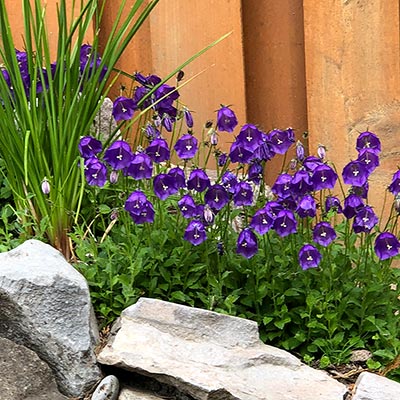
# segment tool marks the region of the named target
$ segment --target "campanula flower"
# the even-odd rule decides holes
[[[269,231],[272,227],[273,223],[273,218],[265,207],[263,208],[258,210],[253,216],[251,220],[250,227],[254,229],[258,234],[262,235]]]
[[[152,177],[153,165],[150,156],[145,153],[141,152],[133,155],[131,162],[128,167],[124,169],[125,174],[132,177],[134,180],[149,179]]]
[[[253,158],[254,154],[253,151],[246,148],[239,142],[236,141],[232,143],[230,150],[229,156],[232,162],[237,163],[245,164],[250,162]]]
[[[293,131],[291,128],[287,128],[289,129],[283,130],[275,129],[270,132],[270,141],[274,152],[278,154],[285,154],[290,147],[294,142],[294,138]]]
[[[374,248],[376,254],[380,260],[385,260],[389,258],[393,257],[399,254],[400,243],[396,236],[389,232],[381,232],[376,238]]]
[[[188,189],[194,190],[198,192],[202,192],[207,189],[210,185],[210,180],[208,176],[204,170],[200,169],[194,169],[196,170],[192,170],[187,181],[187,185]]]
[[[228,192],[232,194],[235,193],[235,189],[237,184],[238,184],[238,180],[236,176],[232,172],[228,171],[226,171],[221,178],[221,182],[222,184]]]
[[[336,173],[329,165],[325,164],[321,164],[313,170],[311,180],[314,190],[333,189],[337,181],[338,177]]]
[[[178,167],[174,167],[169,170],[167,174],[173,178],[174,179],[174,183],[178,190],[186,187],[186,183],[184,170],[182,168]]]
[[[392,194],[396,195],[400,194],[400,170],[399,170],[394,173],[391,184],[389,185],[388,189]]]
[[[156,163],[160,163],[166,161],[170,159],[170,151],[167,143],[165,139],[159,138],[153,139],[149,146],[145,149],[146,154],[148,154],[152,160],[152,161]]]
[[[153,189],[155,194],[162,200],[164,200],[171,195],[177,193],[178,189],[175,184],[175,180],[170,175],[162,173],[154,177],[153,182]]]
[[[151,223],[154,221],[155,212],[152,204],[147,198],[145,194],[141,191],[133,191],[125,202],[125,210],[128,211],[131,217],[136,224]]]
[[[378,153],[378,155],[381,150],[381,144],[379,139],[374,133],[368,131],[364,132],[363,132],[358,136],[356,144],[356,148],[359,152],[363,149],[372,149]]]
[[[196,210],[196,205],[194,200],[192,196],[188,194],[185,194],[178,202],[178,206],[184,218],[191,218],[197,215]]]
[[[355,216],[365,205],[362,198],[361,197],[354,194],[349,194],[344,200],[343,214],[344,214],[347,219],[349,219]]]
[[[192,115],[190,111],[187,107],[184,107],[183,110],[185,120],[187,128],[192,128],[194,124]]]
[[[368,174],[371,174],[379,165],[379,157],[376,151],[376,150],[366,148],[361,150],[360,151],[357,160],[358,161],[364,164],[368,172]]]
[[[264,169],[260,162],[254,162],[250,164],[247,174],[248,178],[247,177],[248,181],[255,183],[258,186],[263,178],[263,175]]]
[[[346,165],[343,170],[342,174],[344,183],[351,185],[358,186],[362,186],[367,180],[369,175],[368,170],[365,165],[365,164],[359,161],[352,161]]]
[[[312,217],[316,216],[316,203],[314,198],[310,195],[304,195],[300,200],[297,207],[296,212],[301,218]]]
[[[91,186],[97,186],[101,187],[105,184],[107,177],[107,169],[105,165],[101,161],[95,157],[91,157],[85,160],[84,168],[84,172],[87,183]]]
[[[223,167],[226,164],[228,157],[229,156],[225,153],[220,153],[217,158],[217,162],[219,167]]]
[[[302,164],[305,169],[310,172],[313,172],[318,166],[325,165],[321,160],[320,158],[313,156],[309,156],[304,159]]]
[[[254,158],[261,161],[263,160],[266,161],[271,160],[275,155],[272,144],[270,140],[270,135],[268,135],[264,133],[262,133],[262,140],[260,145],[255,149],[254,154]]]
[[[196,153],[198,149],[198,141],[193,135],[189,134],[185,134],[179,139],[178,140],[175,145],[174,148],[179,158],[184,159],[189,159],[193,158]]]
[[[184,239],[189,242],[196,246],[200,245],[201,243],[205,241],[207,237],[204,225],[201,221],[197,220],[194,220],[190,221],[185,231],[184,235]]]
[[[300,161],[304,160],[305,156],[305,150],[304,146],[301,141],[297,141],[296,146],[296,156],[299,161]]]
[[[219,210],[223,208],[229,201],[229,197],[228,193],[224,187],[225,186],[223,186],[219,184],[215,184],[210,187],[207,191],[204,197],[204,200],[207,205],[216,210]]]
[[[102,143],[98,140],[93,137],[89,136],[86,136],[81,138],[79,143],[78,146],[79,151],[82,157],[86,159],[95,156],[102,151]]]
[[[378,217],[370,206],[366,206],[359,210],[356,214],[353,223],[353,229],[355,233],[365,232],[369,233],[372,229],[378,222]]]
[[[286,198],[291,196],[291,186],[292,176],[286,173],[281,173],[283,174],[280,174],[271,188],[272,192],[277,196],[281,198]]]
[[[279,236],[284,237],[297,232],[297,222],[295,217],[292,211],[288,210],[280,210],[275,219],[273,224],[273,228]]]
[[[241,206],[252,205],[253,199],[253,190],[250,184],[246,182],[242,181],[235,186],[235,191],[233,197],[233,199],[235,206]]]
[[[122,140],[117,140],[110,145],[104,154],[104,159],[114,170],[118,170],[126,168],[129,166],[133,158],[133,156],[130,145],[126,141]]]
[[[244,148],[250,151],[254,152],[262,143],[262,133],[255,125],[249,124],[245,124],[241,129],[239,134],[235,140]]]
[[[322,221],[315,225],[315,226],[313,230],[313,241],[318,244],[325,247],[329,245],[332,241],[334,241],[337,235],[334,229],[328,222]]]
[[[310,244],[306,244],[300,249],[299,254],[299,263],[302,269],[306,270],[310,268],[314,268],[318,267],[319,263],[321,262],[322,256],[318,249]]]
[[[133,99],[121,96],[114,100],[112,115],[116,121],[129,120],[133,118],[134,112],[136,108],[136,105]]]
[[[258,251],[258,247],[257,238],[253,231],[249,228],[245,228],[245,229],[241,231],[238,237],[237,244],[237,253],[243,256],[248,259],[252,258]]]
[[[290,187],[292,192],[299,196],[301,196],[313,191],[313,187],[310,174],[307,170],[303,169],[299,169],[295,174],[292,179],[290,183]]]
[[[217,130],[220,131],[233,132],[238,123],[235,113],[228,107],[226,106],[221,106],[221,107],[217,112]]]
[[[342,207],[338,198],[334,196],[327,196],[325,200],[325,212],[327,213],[331,210],[338,212],[336,213],[341,213],[343,212]]]
[[[324,145],[320,144],[319,144],[317,149],[317,153],[318,157],[322,160],[324,160],[324,159],[326,155],[326,147]]]

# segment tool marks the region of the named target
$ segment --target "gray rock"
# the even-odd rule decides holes
[[[400,400],[400,384],[394,381],[384,377],[372,373],[366,372],[361,373],[356,382],[354,391],[353,400]]]
[[[129,388],[127,387],[122,389],[118,398],[118,400],[160,400],[160,397],[157,396],[147,391],[138,389],[136,388]]]
[[[92,130],[92,134],[101,139],[108,139],[113,133],[118,131],[116,134],[117,137],[120,134],[118,130],[117,125],[113,116],[112,117],[113,105],[113,101],[109,98],[105,98],[101,106],[99,111],[94,120]]]
[[[303,364],[295,357],[284,351],[263,344],[259,338],[257,324],[252,321],[152,299],[142,298],[135,304],[124,311],[111,339],[98,356],[99,363],[116,366],[145,375],[150,376],[159,381],[176,387],[182,392],[201,400],[226,400],[231,399],[252,400],[342,400],[347,388],[329,377],[324,372],[315,370]]]
[[[109,375],[104,378],[100,383],[92,395],[91,400],[116,400],[118,396],[119,392],[119,381],[117,377],[113,375]]]
[[[0,338],[0,364],[1,368],[0,379],[0,395],[2,400],[67,400],[67,398],[59,393],[52,373],[48,365],[39,358],[36,353],[21,345],[18,345],[8,339]]]
[[[48,364],[54,373],[60,391],[67,396],[78,397],[96,384],[101,377],[94,353],[94,347],[98,339],[98,331],[90,300],[88,287],[85,280],[63,257],[59,252],[47,244],[34,240],[30,240],[10,252],[0,254],[0,337],[4,337],[29,348],[38,354],[40,358]]]

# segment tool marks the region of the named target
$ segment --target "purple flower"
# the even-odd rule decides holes
[[[333,189],[335,185],[338,178],[336,172],[329,166],[325,164],[320,164],[322,165],[317,166],[313,171],[311,180],[313,185],[314,190]]]
[[[271,217],[274,221],[276,219],[280,211],[284,210],[284,209],[283,205],[279,202],[275,201],[270,201],[265,204],[264,208],[266,211]]]
[[[350,189],[349,193],[354,194],[364,199],[367,199],[368,195],[369,188],[369,184],[367,180],[364,185],[360,186],[352,186]]]
[[[292,233],[297,233],[297,222],[294,215],[292,211],[288,210],[281,210],[278,214],[274,221],[273,225],[273,229],[276,231],[279,236],[283,237],[287,236]]]
[[[167,174],[160,174],[156,176],[155,177],[153,181],[153,189],[155,194],[162,200],[164,200],[171,195],[176,193],[178,190],[175,184],[174,178]]]
[[[221,210],[229,201],[229,197],[228,193],[225,188],[221,185],[217,184],[215,184],[208,189],[205,195],[204,200],[206,204],[216,210]]]
[[[264,133],[262,133],[262,142],[254,152],[254,158],[258,159],[259,161],[263,160],[267,161],[272,159],[275,155],[270,139],[270,135],[268,135]]]
[[[258,251],[258,247],[257,238],[253,231],[249,228],[245,228],[245,229],[241,231],[238,237],[237,244],[237,253],[243,256],[248,259],[252,258]]]
[[[188,108],[184,107],[183,111],[186,124],[188,128],[192,128],[194,124],[193,122],[193,118],[191,113]]]
[[[222,107],[217,111],[217,129],[220,131],[233,132],[238,123],[235,113],[228,107],[224,106],[220,106]]]
[[[145,151],[150,157],[154,162],[159,163],[169,160],[170,156],[170,151],[167,143],[165,139],[159,138],[155,138],[146,149]]]
[[[212,224],[215,216],[213,211],[209,205],[207,204],[204,205],[203,214],[203,218],[206,224]]]
[[[84,171],[87,182],[90,186],[97,186],[101,187],[105,184],[107,177],[107,169],[105,165],[95,157],[91,157],[86,160],[84,165],[86,170]]]
[[[248,182],[241,181],[236,185],[235,190],[233,197],[234,202],[235,206],[245,206],[252,205],[253,199],[253,191],[251,186]]]
[[[167,113],[164,113],[162,119],[162,124],[164,127],[168,132],[172,132],[174,119],[170,117]]]
[[[172,177],[174,180],[175,186],[176,186],[178,190],[186,187],[185,175],[184,170],[179,167],[174,167],[176,168],[173,168],[168,171],[168,175]]]
[[[179,158],[184,159],[189,159],[193,158],[197,151],[198,147],[198,141],[193,135],[189,134],[185,134],[177,141],[174,147],[175,150]]]
[[[320,245],[325,247],[329,245],[332,241],[334,241],[337,235],[333,227],[327,222],[324,221],[319,223],[314,227],[313,232],[313,238],[314,242]]]
[[[188,225],[185,231],[184,235],[184,239],[189,242],[196,246],[199,245],[206,240],[206,233],[205,228],[202,222],[198,220],[192,220]]]
[[[291,191],[295,193],[296,195],[301,196],[312,191],[313,187],[310,176],[310,173],[304,169],[301,169],[296,172],[291,181],[290,185]]]
[[[153,167],[151,158],[145,153],[138,153],[134,154],[130,164],[124,171],[126,175],[131,176],[134,180],[149,179],[152,177],[152,171]]]
[[[354,194],[351,194],[345,198],[344,201],[343,213],[347,219],[349,219],[355,216],[358,211],[359,211],[365,206],[363,201],[362,198]]]
[[[235,140],[244,148],[253,152],[262,144],[262,133],[256,126],[249,124],[245,124],[241,129],[239,134]]]
[[[374,226],[378,223],[378,218],[370,206],[366,206],[359,210],[356,214],[353,223],[353,229],[355,233],[365,232],[369,233]]]
[[[228,157],[226,153],[220,153],[218,156],[217,160],[218,166],[222,167],[226,164]]]
[[[299,263],[302,269],[306,270],[310,268],[316,268],[319,264],[321,262],[322,256],[318,249],[313,246],[309,244],[306,244],[300,249],[299,254]]]
[[[326,154],[326,147],[324,145],[320,144],[319,144],[317,149],[317,153],[318,157],[322,160],[325,158]]]
[[[78,147],[80,153],[83,158],[87,158],[94,157],[94,156],[102,151],[102,143],[98,140],[93,137],[89,136],[81,137]]]
[[[133,158],[133,155],[130,147],[128,143],[122,140],[118,140],[113,142],[105,152],[104,159],[114,170],[118,170],[123,169],[129,166]]]
[[[399,254],[400,243],[396,236],[389,232],[381,232],[377,237],[375,241],[374,249],[376,254],[380,260],[385,260],[389,258],[393,257]]]
[[[337,213],[341,213],[343,212],[342,207],[338,198],[334,196],[327,196],[325,200],[325,212],[327,213],[331,210],[333,210],[337,212]]]
[[[147,123],[144,132],[147,138],[151,140],[155,139],[160,137],[161,135],[160,131],[153,125],[151,123]]]
[[[238,182],[236,175],[229,171],[226,171],[223,175],[221,179],[221,182],[222,184],[228,192],[232,194],[235,193],[235,189]]]
[[[273,218],[270,214],[268,210],[264,207],[264,208],[260,209],[256,212],[252,218],[250,225],[250,227],[254,229],[258,234],[262,235],[269,231],[272,227],[273,223]]]
[[[153,206],[144,193],[140,191],[133,191],[125,202],[125,210],[128,211],[131,217],[136,224],[151,223],[154,221],[155,212]]]
[[[41,189],[43,194],[47,195],[49,194],[51,189],[50,184],[46,177],[45,176],[41,183]]]
[[[325,165],[321,160],[320,158],[313,156],[307,156],[303,161],[303,166],[307,171],[312,172],[319,166],[324,165]]]
[[[296,146],[296,156],[299,161],[300,161],[304,160],[305,156],[305,150],[304,145],[300,142],[302,141],[297,141]]]
[[[314,217],[316,214],[316,203],[314,198],[310,195],[304,195],[300,200],[297,207],[296,211],[298,215],[302,218],[310,217]]]
[[[208,176],[204,170],[200,169],[196,169],[191,171],[187,184],[188,189],[197,191],[198,192],[202,192],[207,189],[210,185],[210,180]]]
[[[255,183],[258,186],[263,178],[263,175],[264,169],[260,162],[253,162],[249,167],[247,175],[248,175],[248,181]]]
[[[239,142],[235,141],[231,146],[229,156],[232,162],[237,163],[245,164],[250,162],[253,158],[254,152],[246,148]]]
[[[379,139],[374,133],[366,131],[360,134],[357,139],[356,145],[356,149],[360,151],[363,149],[372,149],[379,153],[381,150],[381,144]]]
[[[368,177],[368,171],[364,164],[359,161],[352,161],[346,165],[343,170],[342,174],[344,183],[351,185],[357,186],[361,186],[367,181]]]
[[[178,206],[184,218],[191,218],[197,215],[196,210],[197,212],[197,208],[194,200],[191,195],[185,194],[178,202]]]
[[[371,174],[379,165],[379,157],[376,151],[376,150],[366,148],[361,150],[360,151],[357,160],[358,161],[365,165],[366,168],[368,172],[368,174]]]
[[[281,198],[286,198],[290,197],[292,193],[291,190],[291,185],[292,176],[286,173],[282,173],[284,174],[280,174],[273,185],[271,189],[274,194]]]
[[[286,130],[281,130],[275,129],[270,132],[270,141],[274,152],[278,154],[285,154],[290,147],[294,142],[294,138],[293,131],[290,127]]]
[[[388,189],[392,194],[397,195],[400,193],[400,170],[399,170],[394,173],[391,184],[389,185]]]
[[[136,105],[133,99],[121,96],[117,98],[116,98],[113,104],[113,109],[112,114],[115,120],[117,121],[126,120],[130,120],[133,116],[134,112],[136,108]]]

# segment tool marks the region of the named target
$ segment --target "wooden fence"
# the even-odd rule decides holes
[[[241,123],[251,122],[265,129],[293,127],[299,139],[307,130],[310,153],[315,153],[318,143],[327,145],[329,158],[334,161],[340,171],[345,163],[357,156],[354,147],[358,132],[368,130],[376,132],[382,140],[383,154],[380,167],[371,178],[373,201],[377,208],[382,205],[383,192],[400,160],[400,141],[399,0],[160,0],[143,29],[134,39],[119,66],[128,72],[138,71],[165,75],[198,51],[227,32],[233,31],[231,36],[184,69],[187,78],[204,71],[181,91],[182,99],[193,110],[198,130],[206,120],[215,118],[215,110],[222,104],[231,104]],[[100,33],[101,39],[107,37],[120,0],[106,0],[106,15]],[[18,0],[6,0],[12,16],[15,33],[20,30],[21,19],[18,15]],[[47,0],[50,30],[56,30],[54,14],[56,1]],[[275,177],[281,165],[279,161],[269,165],[266,172],[268,181]],[[232,137],[228,134],[221,137],[227,150]],[[122,77],[114,89],[124,82]]]

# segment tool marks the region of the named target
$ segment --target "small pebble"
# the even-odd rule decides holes
[[[109,375],[104,378],[99,384],[93,394],[90,400],[116,400],[118,396],[119,392],[119,382],[117,377],[113,375]]]

